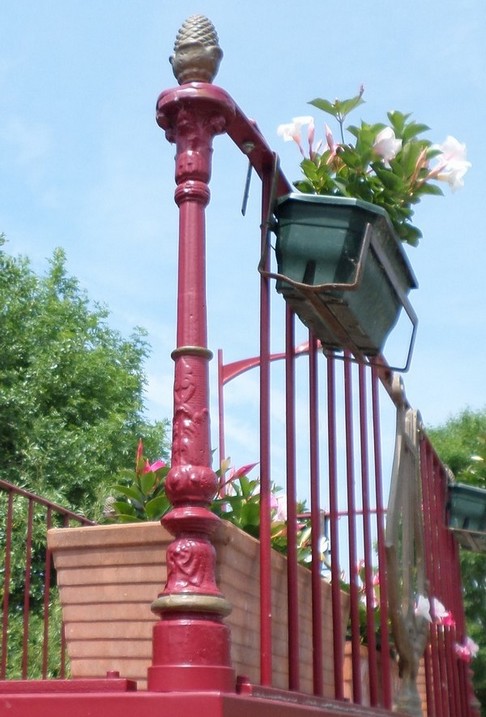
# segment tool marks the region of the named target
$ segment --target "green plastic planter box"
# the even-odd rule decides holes
[[[462,484],[451,484],[449,488],[449,526],[454,532],[459,543],[467,549],[477,552],[486,552],[486,490],[478,487]]]
[[[395,235],[386,212],[380,208],[366,202],[351,198],[298,194],[290,194],[278,200],[275,208],[276,226],[277,290],[326,348],[333,349],[348,349],[357,355],[373,356],[381,353],[388,335],[396,323],[401,310],[405,309],[413,326],[414,337],[417,320],[407,296],[417,283],[401,243]]]

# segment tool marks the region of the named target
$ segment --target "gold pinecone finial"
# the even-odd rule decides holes
[[[174,47],[174,53],[170,58],[174,74],[179,84],[184,84],[190,82],[206,82],[211,83],[217,73],[223,53],[219,45],[218,35],[212,23],[205,17],[201,15],[193,15],[184,22],[177,35]]]

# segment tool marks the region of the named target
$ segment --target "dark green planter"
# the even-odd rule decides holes
[[[350,198],[297,194],[290,194],[278,200],[275,210],[276,226],[277,289],[324,346],[331,349],[348,349],[357,354],[372,356],[380,353],[390,332],[396,323],[401,310],[405,309],[412,323],[414,336],[417,319],[406,295],[418,285],[401,244],[396,237],[385,211],[369,203]]]
[[[462,484],[451,484],[449,488],[449,526],[454,532],[459,543],[465,548],[478,552],[486,552],[486,490],[473,486]]]

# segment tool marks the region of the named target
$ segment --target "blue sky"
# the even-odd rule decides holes
[[[176,84],[168,61],[179,26],[190,14],[203,13],[216,25],[224,55],[216,83],[226,89],[249,117],[255,119],[270,145],[280,153],[284,170],[290,180],[299,178],[297,149],[276,136],[277,125],[312,109],[305,103],[315,97],[350,97],[364,84],[366,101],[353,120],[382,121],[391,108],[409,112],[432,128],[428,137],[441,143],[449,133],[466,143],[472,167],[460,192],[426,199],[417,209],[416,222],[424,236],[419,247],[408,252],[421,288],[411,296],[420,324],[412,366],[405,379],[409,401],[421,411],[425,424],[437,424],[466,406],[481,408],[486,404],[485,372],[486,314],[484,187],[486,104],[486,5],[483,0],[393,2],[389,0],[300,3],[272,0],[169,2],[158,0],[16,0],[2,6],[0,53],[0,228],[7,236],[9,253],[28,255],[37,271],[43,271],[55,246],[65,247],[69,270],[94,299],[109,305],[112,325],[127,335],[135,324],[147,327],[153,351],[149,364],[148,410],[153,418],[171,415],[172,351],[174,346],[177,248],[177,210],[173,200],[173,149],[155,123],[154,108],[159,92]],[[225,136],[215,139],[211,205],[207,212],[209,343],[214,353],[221,347],[227,362],[258,352],[257,312],[259,241],[259,186],[254,178],[248,215],[242,219],[240,209],[246,170],[245,159]],[[256,377],[247,374],[228,393],[227,430],[243,463],[255,458],[247,452],[254,428],[248,423],[248,404],[256,400]],[[273,349],[281,351],[278,330]],[[326,120],[315,114],[319,126]]]

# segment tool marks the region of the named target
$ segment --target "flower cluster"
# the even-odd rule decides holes
[[[457,656],[464,661],[469,663],[473,659],[474,659],[479,651],[479,645],[470,638],[466,637],[462,645],[455,643],[455,651]]]
[[[416,602],[415,611],[416,615],[421,616],[429,622],[446,627],[454,628],[456,624],[455,620],[451,612],[445,608],[443,604],[435,598],[428,599],[425,596],[419,595]],[[478,654],[479,647],[471,638],[466,636],[462,644],[455,643],[454,648],[457,656],[464,661],[469,662]]]
[[[433,597],[430,599],[420,594],[417,598],[415,608],[415,614],[424,618],[429,622],[446,626],[453,627],[455,626],[455,621],[451,612],[447,610],[441,602]]]
[[[211,509],[223,519],[227,520],[255,538],[260,538],[260,506],[261,502],[260,487],[260,482],[258,478],[249,478],[248,474],[257,464],[247,464],[237,469],[229,467],[229,460],[225,460],[218,472],[220,481],[217,497],[212,504]],[[272,483],[270,500],[271,518],[271,541],[273,549],[287,554],[288,538],[287,498],[276,485]],[[312,562],[311,536],[312,532],[310,518],[303,501],[296,505],[298,517],[296,541],[297,558],[299,563],[304,565]],[[321,553],[320,560],[324,559]]]
[[[135,471],[121,471],[118,484],[114,486],[115,497],[108,498],[105,504],[104,517],[114,522],[136,522],[160,519],[170,510],[170,503],[165,491],[165,480],[170,467],[162,459],[151,463],[143,454],[143,444],[140,439],[137,450],[135,464]],[[211,505],[211,510],[223,519],[232,523],[255,538],[259,538],[260,528],[260,482],[258,478],[249,478],[248,475],[257,463],[244,465],[239,468],[231,468],[229,460],[225,460],[217,474],[219,482],[216,496]],[[286,497],[276,486],[272,484],[271,497],[271,537],[272,547],[282,553],[286,553],[288,548]],[[296,505],[298,517],[296,541],[297,559],[302,565],[312,561],[311,534],[311,522],[303,502]]]
[[[335,118],[339,127],[341,141],[336,141],[328,124],[324,126],[325,141],[315,142],[315,122],[312,116],[295,117],[290,123],[280,125],[276,131],[286,141],[295,141],[303,157],[301,168],[305,178],[294,183],[296,188],[306,193],[352,197],[367,201],[385,209],[399,238],[413,245],[417,244],[422,233],[411,223],[414,205],[425,195],[441,195],[442,191],[435,181],[447,182],[453,191],[463,186],[463,178],[471,164],[466,159],[466,146],[450,135],[442,145],[436,145],[421,136],[429,127],[411,120],[410,115],[395,111],[387,113],[389,125],[378,123],[347,127],[347,131],[355,138],[354,143],[346,142],[344,125],[347,115],[362,103],[363,87],[358,95],[347,100],[330,102],[320,98],[313,100],[310,104]],[[307,149],[303,146],[302,131],[307,126]]]

